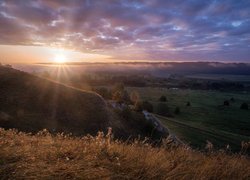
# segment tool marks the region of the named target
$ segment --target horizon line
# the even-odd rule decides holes
[[[168,63],[213,63],[230,64],[250,64],[250,62],[245,62],[227,61],[166,61],[164,60],[160,61],[156,61],[148,60],[150,61],[144,60],[129,60],[127,61],[105,61],[107,62],[101,61],[83,61],[85,62],[80,61],[76,61],[60,63],[50,62],[42,62],[26,63],[22,62],[16,63],[1,63],[4,64],[14,64],[12,65],[19,64],[36,65],[77,65],[94,64],[144,64],[142,63],[151,64]]]

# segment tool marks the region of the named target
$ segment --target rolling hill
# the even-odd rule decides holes
[[[46,79],[42,78],[14,69],[10,67],[0,66],[0,127],[2,128],[9,129],[14,128],[20,131],[36,133],[37,132],[46,129],[52,133],[62,132],[67,133],[71,133],[74,135],[84,135],[88,134],[95,135],[99,131],[107,132],[108,127],[112,127],[115,138],[127,140],[127,138],[135,138],[139,135],[142,137],[151,137],[151,139],[158,140],[163,137],[165,137],[169,134],[157,132],[153,126],[146,121],[142,113],[128,112],[118,112],[111,108],[101,96],[93,92],[85,91]],[[125,113],[127,118],[122,117],[124,113]]]
[[[109,111],[105,102],[100,96],[94,93],[80,90],[28,74],[14,69],[1,66],[0,69],[0,127],[7,128],[16,128],[22,131],[31,132],[36,132],[45,128],[53,132],[63,132],[77,134],[75,135],[89,133],[94,134],[99,130],[106,130],[109,125],[111,118]]]

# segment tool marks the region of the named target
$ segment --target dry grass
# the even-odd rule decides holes
[[[6,130],[0,129],[0,179],[250,179],[250,161],[247,157],[237,154],[230,155],[220,152],[205,154],[182,147],[172,148],[163,147],[157,148],[139,140],[129,144],[117,141],[112,141],[109,134],[105,136],[101,132],[97,137],[87,136],[81,138],[60,134],[53,136],[46,131],[42,131],[35,135],[28,134],[11,130]]]

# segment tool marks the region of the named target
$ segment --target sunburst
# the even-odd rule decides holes
[[[67,59],[65,55],[63,54],[59,54],[55,55],[55,56],[53,60],[54,62],[59,64],[63,64],[67,62]]]

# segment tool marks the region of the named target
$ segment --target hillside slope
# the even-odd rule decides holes
[[[16,128],[23,131],[30,132],[36,132],[45,128],[51,131],[62,132],[71,132],[76,135],[89,133],[94,135],[99,130],[106,130],[109,125],[110,118],[111,118],[105,101],[97,94],[76,89],[44,79],[10,68],[0,66],[0,127],[7,128]]]
[[[189,179],[250,179],[250,162],[248,157],[237,154],[230,155],[224,152],[214,152],[205,154],[182,147],[177,148],[171,147],[164,147],[154,148],[148,144],[139,141],[129,144],[116,141],[112,141],[111,134],[104,135],[100,134],[96,137],[92,137],[88,136],[79,138],[62,135],[53,136],[45,131],[35,135],[31,135],[11,130],[6,131],[0,128],[0,179]]]

